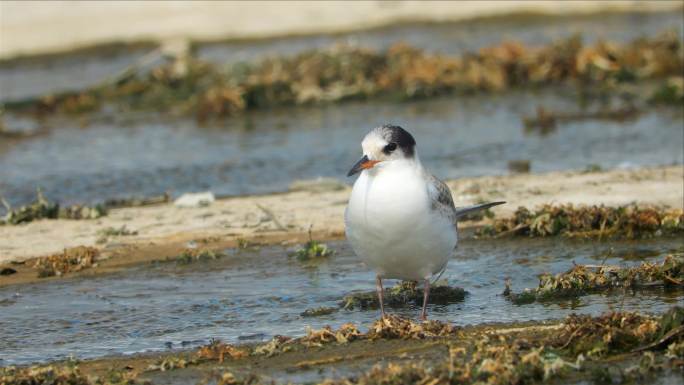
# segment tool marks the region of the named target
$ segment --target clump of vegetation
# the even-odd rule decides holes
[[[681,105],[684,101],[684,77],[679,76],[670,78],[667,81],[654,91],[650,98],[650,101],[655,104],[664,104]]]
[[[673,307],[659,318],[627,312],[614,312],[595,317],[576,315],[570,315],[564,320],[562,328],[553,343],[554,346],[564,349],[574,354],[584,354],[589,357],[599,357],[612,353],[621,353],[665,348],[670,344],[684,342],[684,308],[678,307]]]
[[[225,255],[223,253],[203,248],[187,248],[177,257],[172,259],[181,264],[189,264],[194,262],[201,261],[216,260],[221,258]]]
[[[60,276],[67,273],[79,271],[93,266],[100,254],[99,250],[93,247],[81,246],[71,248],[67,248],[62,252],[45,257],[37,258],[32,267],[38,269],[38,277]]]
[[[225,358],[238,359],[248,356],[250,354],[249,350],[235,347],[229,344],[224,343],[221,341],[216,339],[212,339],[209,344],[202,347],[198,350],[196,354],[199,359],[210,360],[216,360],[220,363],[224,362]]]
[[[536,237],[557,236],[563,236],[575,238],[618,238],[635,239],[666,235],[684,234],[684,212],[680,209],[670,209],[650,207],[641,207],[633,205],[615,207],[599,206],[573,206],[572,204],[554,205],[547,204],[536,210],[532,211],[524,207],[519,207],[512,217],[495,219],[493,223],[478,230],[478,236],[501,236],[512,235]]]
[[[527,289],[521,293],[513,293],[507,285],[504,295],[515,304],[523,304],[541,301],[578,297],[584,295],[620,288],[628,288],[632,289],[650,287],[657,285],[669,288],[684,288],[684,254],[673,254],[665,257],[661,263],[645,262],[637,266],[629,267],[575,265],[568,271],[554,275],[550,274],[542,274],[539,278],[539,284],[537,288],[532,290]]]
[[[384,304],[389,307],[402,307],[410,305],[422,306],[423,298],[423,289],[418,287],[417,282],[413,281],[402,281],[393,287],[384,289]],[[463,301],[467,293],[463,288],[449,286],[442,282],[438,282],[431,285],[430,292],[430,303],[439,304],[449,304]],[[357,293],[346,295],[342,300],[340,306],[346,310],[359,309],[365,310],[380,308],[376,291],[370,291],[368,292]]]
[[[295,251],[293,254],[299,261],[304,262],[309,262],[317,260],[317,259],[326,258],[333,255],[335,251],[328,249],[326,244],[319,242],[315,240],[309,240],[304,246]]]
[[[125,225],[124,225],[119,228],[112,227],[108,227],[97,232],[98,238],[96,242],[98,244],[102,243],[106,243],[110,237],[129,236],[133,235],[137,235],[139,233],[136,231],[128,230]]]
[[[307,309],[299,315],[303,317],[315,317],[327,315],[332,314],[338,311],[340,309],[337,307],[320,307],[316,308]]]
[[[13,209],[5,199],[0,198],[0,202],[5,206],[7,213],[2,217],[0,217],[0,224],[16,225],[29,222],[40,219],[95,219],[107,215],[107,211],[106,207],[99,205],[93,206],[75,205],[67,207],[62,207],[57,203],[48,201],[44,196],[41,190],[38,188],[36,200],[30,204],[22,206],[17,209]]]
[[[80,114],[99,110],[104,104],[123,110],[165,111],[181,115],[195,115],[200,121],[234,115],[246,110],[300,104],[326,103],[375,97],[387,97],[399,99],[414,99],[446,94],[481,92],[497,92],[519,86],[537,86],[566,83],[610,89],[619,84],[648,79],[661,79],[681,75],[683,67],[681,40],[676,32],[670,32],[654,38],[643,38],[622,45],[600,41],[591,46],[584,46],[580,37],[576,36],[540,47],[530,47],[518,42],[509,41],[460,56],[448,56],[430,53],[405,44],[397,44],[382,52],[357,47],[339,46],[329,49],[307,51],[293,57],[270,58],[258,63],[238,63],[230,66],[214,65],[190,57],[185,62],[184,71],[177,71],[172,61],[146,71],[131,71],[116,80],[79,92],[69,92],[7,103],[7,111],[30,111],[40,116],[53,113]]]

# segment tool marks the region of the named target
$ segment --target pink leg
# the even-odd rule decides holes
[[[382,284],[382,279],[379,275],[377,276],[376,277],[376,288],[378,296],[382,318],[386,317],[385,316],[384,307],[384,290]]]
[[[430,286],[429,279],[425,279],[424,286],[424,297],[421,315],[421,320],[427,320],[427,313],[426,309],[428,301],[429,296]]]

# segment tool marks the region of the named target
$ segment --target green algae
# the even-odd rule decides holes
[[[314,240],[308,240],[302,247],[298,249],[292,254],[298,261],[303,262],[312,262],[320,259],[329,257],[335,254],[333,250],[328,249],[327,245],[318,241]]]

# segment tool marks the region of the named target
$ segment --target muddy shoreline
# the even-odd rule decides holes
[[[95,267],[66,275],[85,276],[114,272],[143,263],[178,257],[187,248],[214,250],[262,245],[278,245],[293,246],[307,241],[311,237],[323,241],[344,239],[343,215],[350,189],[342,184],[321,189],[314,186],[304,190],[270,195],[236,197],[221,199],[207,207],[181,208],[168,204],[145,207],[113,209],[108,216],[92,220],[41,220],[18,226],[0,226],[0,266],[17,270],[15,274],[0,277],[0,287],[57,278],[38,278],[31,259],[61,252],[68,247],[87,246],[96,248],[102,253]],[[511,215],[519,206],[536,207],[546,203],[588,205],[601,204],[612,206],[634,203],[682,209],[684,170],[681,165],[650,168],[589,172],[556,172],[545,174],[523,174],[493,177],[465,178],[448,182],[458,206],[481,201],[504,200],[509,204],[495,208],[496,217]],[[104,229],[124,227],[136,234],[109,237],[103,242],[100,235]],[[461,223],[461,229],[471,229],[489,223],[492,219]]]
[[[347,323],[337,330],[329,328],[308,331],[306,336],[296,339],[279,335],[267,344],[228,345],[217,341],[200,349],[159,353],[143,353],[80,361],[61,361],[50,364],[49,370],[62,371],[94,382],[103,379],[112,383],[125,379],[130,383],[203,383],[240,384],[282,383],[371,384],[404,383],[430,380],[434,383],[451,383],[456,375],[460,383],[473,383],[488,376],[493,384],[559,381],[628,382],[667,378],[676,384],[684,364],[679,354],[682,327],[676,319],[683,309],[674,307],[665,314],[654,316],[632,313],[611,312],[598,317],[571,316],[561,320],[502,324],[487,324],[455,328],[438,321],[418,323],[395,316],[376,321],[366,333]],[[602,349],[599,354],[586,343],[594,343]],[[625,323],[623,331],[615,329],[615,322]],[[35,372],[40,373],[41,366],[36,366]],[[659,338],[658,331],[667,333]],[[614,341],[606,340],[609,335]]]

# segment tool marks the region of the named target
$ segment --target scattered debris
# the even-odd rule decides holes
[[[340,310],[336,307],[317,307],[319,308],[315,308],[307,309],[299,315],[305,317],[315,317],[327,315],[332,314]]]
[[[384,289],[384,305],[390,307],[402,307],[410,305],[422,306],[423,294],[422,289],[418,288],[417,282],[413,281],[402,281],[393,287]],[[449,304],[463,301],[467,293],[463,288],[449,286],[443,281],[439,281],[431,285],[429,302],[435,304]],[[376,309],[380,307],[375,290],[367,292],[350,294],[342,299],[340,306],[346,310],[359,309]]]
[[[477,231],[477,236],[496,236],[517,235],[535,237],[554,236],[559,235],[576,238],[625,238],[629,239],[646,238],[664,235],[684,234],[684,212],[680,209],[670,209],[651,207],[640,207],[635,204],[617,207],[595,206],[552,205],[547,204],[533,212],[524,207],[519,207],[512,217],[495,219],[493,223],[482,228]]]
[[[136,231],[128,230],[124,224],[119,228],[109,227],[102,229],[97,232],[98,238],[95,242],[99,244],[106,243],[110,237],[129,236],[136,235],[139,233]]]
[[[101,205],[90,207],[88,206],[76,205],[60,208],[59,204],[47,200],[40,189],[37,189],[37,199],[33,203],[26,205],[14,210],[4,198],[0,197],[0,201],[5,207],[7,212],[5,216],[0,218],[0,225],[5,224],[16,225],[29,222],[40,219],[95,219],[107,215],[107,209]]]
[[[41,278],[55,276],[60,276],[69,272],[79,271],[93,266],[100,254],[99,250],[93,247],[81,246],[71,248],[67,248],[61,253],[55,254],[50,256],[38,258],[32,266],[38,270],[38,276]]]
[[[189,208],[205,207],[209,205],[215,201],[215,195],[211,192],[202,192],[198,193],[186,193],[182,195],[174,201],[174,205],[178,207]]]
[[[679,288],[684,288],[684,254],[672,254],[665,257],[661,263],[644,262],[638,266],[621,268],[613,266],[598,266],[576,265],[568,271],[554,275],[544,274],[539,277],[539,286],[534,290],[527,289],[520,293],[512,293],[508,282],[503,295],[516,304],[525,304],[540,301],[578,297],[584,295],[611,290],[618,288],[648,288],[656,286]]]

